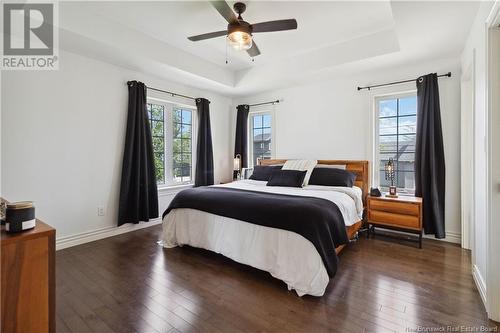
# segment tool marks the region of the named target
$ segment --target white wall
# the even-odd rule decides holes
[[[474,124],[475,133],[474,138],[475,161],[474,176],[474,212],[473,227],[474,231],[472,248],[473,256],[473,275],[479,290],[490,316],[492,315],[488,305],[488,297],[498,297],[498,295],[487,294],[488,287],[486,282],[488,278],[488,238],[489,234],[487,205],[488,195],[488,172],[487,167],[488,163],[487,144],[488,127],[487,104],[487,80],[488,80],[486,59],[487,55],[486,46],[487,35],[486,30],[486,21],[492,10],[493,2],[482,2],[473,25],[461,58],[461,65],[464,70],[470,65],[474,66]],[[497,310],[494,318],[498,320],[500,315]],[[495,252],[494,259],[499,258]],[[493,279],[499,280],[498,276]]]
[[[127,112],[127,80],[136,79],[152,86],[210,100],[215,172],[215,182],[231,179],[232,155],[230,151],[229,136],[231,99],[211,93],[192,89],[71,53],[60,52],[60,69],[56,71],[7,71],[2,74],[2,120],[1,124],[2,146],[2,195],[11,200],[35,200],[37,216],[56,228],[59,243],[78,242],[79,236],[96,237],[97,233],[114,233],[117,220],[117,207]],[[169,191],[160,193],[160,215],[166,207],[172,195]],[[97,206],[104,206],[107,211],[104,217],[97,216]]]
[[[460,79],[459,59],[445,59],[428,63],[389,69],[377,69],[363,74],[273,91],[255,96],[235,99],[235,104],[249,103],[249,104],[278,99],[284,100],[275,106],[276,120],[275,128],[276,148],[275,157],[280,158],[347,159],[364,159],[372,161],[373,147],[372,101],[374,95],[416,90],[414,83],[358,92],[355,87],[373,83],[382,83],[417,77],[432,72],[445,73],[449,71],[453,73],[452,78],[439,79],[441,110],[446,163],[446,229],[448,241],[460,242],[460,150]]]

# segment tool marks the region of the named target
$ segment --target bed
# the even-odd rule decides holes
[[[276,187],[266,186],[266,182],[254,180],[243,180],[221,185],[182,191],[175,197],[184,196],[184,205],[172,204],[163,216],[163,228],[162,241],[165,248],[187,245],[205,249],[221,254],[237,262],[269,272],[272,276],[285,282],[290,290],[294,290],[300,296],[307,294],[315,296],[322,296],[331,278],[335,275],[337,255],[357,233],[361,226],[368,186],[368,161],[332,160],[318,160],[318,165],[343,166],[346,170],[356,173],[356,179],[352,188],[309,185],[302,188]],[[316,214],[324,203],[330,210],[326,215],[338,213],[342,222],[335,225],[324,225],[319,221],[326,213]],[[285,214],[289,211],[291,216],[276,226],[263,221],[270,220],[275,222],[279,219],[275,213]],[[260,160],[261,165],[276,165],[285,163],[286,160]],[[275,205],[275,210],[267,210],[257,201]],[[215,208],[218,200],[224,202],[224,207]],[[300,215],[303,211],[308,216],[315,216],[311,219],[307,219]],[[344,228],[346,237],[342,242],[339,234],[343,234]],[[233,207],[233,213],[226,214]]]

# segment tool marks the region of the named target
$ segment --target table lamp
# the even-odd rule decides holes
[[[385,195],[388,197],[398,198],[396,187],[394,185],[395,172],[394,167],[394,162],[392,158],[390,158],[388,162],[385,165],[385,179],[391,181],[391,184],[389,188],[389,193]]]

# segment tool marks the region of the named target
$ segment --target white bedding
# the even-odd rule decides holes
[[[299,296],[306,294],[317,296],[322,296],[329,281],[329,277],[319,254],[312,243],[299,234],[290,231],[262,226],[226,217],[216,215],[192,209],[173,209],[163,220],[163,246],[169,248],[185,244],[214,251],[234,260],[269,272],[273,277],[283,280],[290,290],[294,289]],[[329,200],[337,204],[344,218],[346,226],[352,225],[360,220],[363,211],[362,192],[359,188],[336,187],[309,185],[303,188],[277,187],[267,187],[265,181],[244,180],[217,186],[275,193],[316,197]]]

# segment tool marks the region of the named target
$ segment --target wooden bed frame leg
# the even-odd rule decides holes
[[[355,242],[359,240],[359,233],[357,230],[356,232],[352,238],[352,239],[349,240],[350,243]]]

